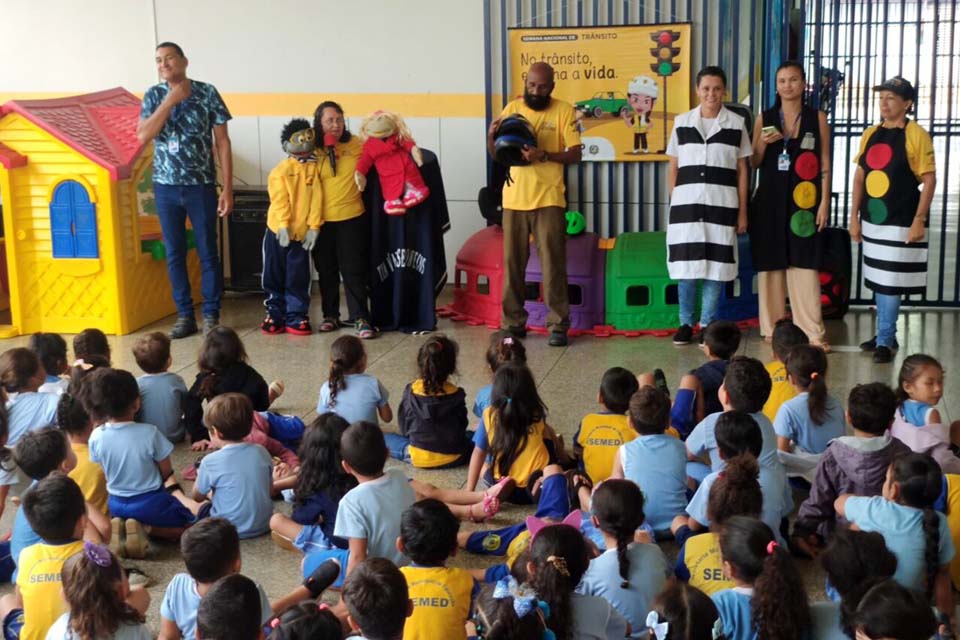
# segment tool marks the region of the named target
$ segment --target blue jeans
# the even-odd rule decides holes
[[[383,434],[389,453],[390,457],[408,464],[412,462],[409,452],[410,443],[409,438],[395,433],[386,432]]]
[[[679,316],[681,325],[694,326],[697,297],[697,282],[702,283],[702,292],[700,322],[701,330],[706,328],[708,324],[716,318],[720,296],[724,283],[720,281],[687,279],[679,281],[678,293],[680,308]]]
[[[193,304],[186,264],[187,253],[185,224],[188,216],[192,225],[201,267],[201,291],[203,298],[202,314],[206,317],[219,317],[222,293],[222,277],[217,244],[217,193],[214,185],[165,185],[154,183],[155,200],[165,246],[168,272],[178,316],[193,316]]]
[[[877,346],[883,346],[892,348],[896,339],[896,327],[901,301],[901,295],[894,295],[875,293],[875,301],[877,312],[877,338],[876,342]]]

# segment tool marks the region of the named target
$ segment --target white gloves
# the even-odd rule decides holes
[[[278,228],[277,236],[278,242],[281,247],[286,248],[290,244],[290,240],[289,229],[285,227]]]
[[[319,231],[316,229],[309,229],[306,234],[305,238],[302,242],[302,247],[306,252],[310,252],[315,245],[318,237]]]

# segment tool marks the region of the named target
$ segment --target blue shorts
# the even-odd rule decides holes
[[[4,640],[18,640],[21,631],[24,624],[24,611],[21,607],[10,611],[3,620],[3,636]]]
[[[316,524],[312,525],[304,525],[300,533],[294,541],[293,539],[293,545],[302,552],[306,554],[316,551],[328,550],[336,548],[333,543],[323,531],[322,525]]]
[[[13,582],[16,569],[16,564],[12,556],[10,541],[0,542],[0,582]]]
[[[697,423],[695,414],[696,406],[696,392],[691,389],[677,389],[674,401],[671,411],[671,424],[679,433],[682,440],[685,440]]]
[[[349,558],[349,549],[332,548],[334,549],[320,550],[312,551],[305,556],[302,566],[302,572],[304,579],[308,578],[325,561],[331,559],[335,559],[339,561],[340,565],[340,573],[331,588],[341,588],[344,580]]]
[[[563,474],[556,474],[546,477],[541,484],[541,491],[535,516],[539,518],[548,518],[561,520],[570,513],[569,499],[567,489],[567,477]],[[526,523],[522,522],[505,528],[481,531],[471,533],[465,546],[468,551],[482,555],[504,555],[510,543],[521,533],[526,530]]]
[[[267,411],[260,414],[266,419],[269,426],[269,436],[279,441],[287,448],[296,451],[296,447],[303,437],[305,426],[303,421],[298,416],[281,414]]]
[[[198,519],[178,500],[162,488],[153,491],[129,497],[122,497],[110,495],[108,503],[111,516],[136,520],[143,524],[149,526],[175,528],[190,526]]]

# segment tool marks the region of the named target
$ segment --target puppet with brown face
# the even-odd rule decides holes
[[[422,156],[401,116],[385,111],[377,111],[366,118],[361,125],[360,135],[364,142],[363,150],[358,162],[355,176],[357,184],[361,191],[366,188],[366,176],[372,166],[376,168],[384,200],[384,211],[390,215],[402,215],[406,210],[423,202],[430,194],[417,167],[423,164]]]
[[[322,185],[315,154],[315,131],[307,120],[297,117],[286,124],[281,134],[282,147],[288,156],[269,173],[268,184],[270,199],[263,245],[263,266],[262,285],[267,297],[265,303],[267,314],[261,325],[261,331],[270,335],[288,332],[298,335],[308,335],[313,332],[308,317],[310,290],[310,252],[316,243],[322,221]]]

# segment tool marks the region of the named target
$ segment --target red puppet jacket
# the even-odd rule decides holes
[[[427,189],[410,152],[415,145],[411,140],[399,141],[398,135],[394,134],[384,139],[370,137],[364,143],[362,152],[355,169],[365,177],[372,166],[376,168],[381,186],[384,201],[402,199],[408,183],[419,192]]]

